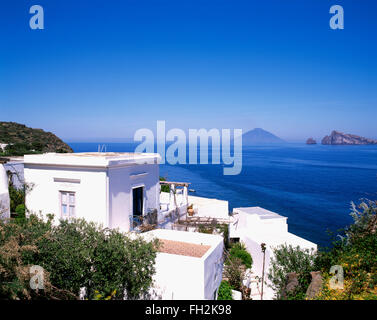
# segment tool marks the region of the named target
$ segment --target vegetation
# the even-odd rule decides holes
[[[252,263],[252,259],[250,254],[246,250],[245,246],[241,243],[234,243],[231,248],[229,252],[225,250],[225,255],[224,274],[225,278],[230,286],[233,290],[241,291],[243,299],[248,299],[250,293],[250,289],[246,288],[243,284],[247,268],[251,268]]]
[[[326,281],[322,292],[318,295],[317,299],[334,299],[338,300],[349,299],[370,299],[377,300],[377,201],[364,200],[359,206],[352,204],[352,209],[351,216],[353,217],[354,223],[344,230],[340,240],[335,241],[332,248],[318,254],[317,263],[318,267],[322,272]],[[334,275],[329,273],[331,266],[338,265],[342,267],[344,278],[344,289],[330,289],[330,280]]]
[[[240,259],[245,267],[247,268],[251,268],[252,264],[252,258],[249,252],[247,252],[245,245],[240,242],[233,244],[229,252],[232,257],[236,257]]]
[[[161,192],[168,192],[169,194],[170,190],[170,189],[169,185],[164,184],[162,185],[161,186]],[[166,178],[162,177],[160,177],[159,180],[162,181],[166,181]]]
[[[26,188],[23,187],[23,188],[18,189],[11,185],[9,186],[10,206],[10,211],[11,213],[15,213],[16,212],[16,208],[20,205],[24,205],[25,204],[25,200]]]
[[[287,274],[294,272],[298,275],[298,285],[294,291],[288,294],[285,298],[295,300],[303,299],[305,297],[306,291],[311,281],[311,277],[310,272],[315,270],[315,254],[307,249],[302,249],[299,247],[295,247],[284,245],[277,247],[274,251],[274,256],[270,261],[271,266],[269,272],[268,277],[272,284],[272,286],[276,293],[278,299],[283,299],[284,295],[284,291],[287,283]]]
[[[299,284],[294,292],[287,296],[288,299],[307,299],[305,294],[310,282],[310,271],[320,271],[323,278],[323,286],[315,299],[338,300],[363,299],[377,299],[377,201],[364,200],[358,207],[353,202],[351,215],[355,221],[338,235],[339,240],[334,240],[332,247],[314,253],[298,248],[283,246],[275,250],[275,256],[272,260],[269,278],[277,292],[277,298],[281,299],[286,283],[287,274],[295,271],[298,275]],[[344,274],[330,271],[333,266],[338,266],[338,270],[342,270]],[[338,284],[339,288],[335,286],[330,284]],[[340,287],[343,281],[343,288]]]
[[[50,152],[57,152],[61,153],[70,152],[74,152],[71,148],[55,135],[50,132],[46,132],[41,129],[35,129],[27,127],[24,125],[13,122],[0,122],[0,143],[7,144],[4,150],[0,149],[0,156],[20,156],[27,154]]]
[[[155,272],[154,263],[156,252],[157,242],[150,243],[138,238],[132,240],[122,233],[116,230],[103,229],[94,223],[89,223],[81,219],[70,221],[61,221],[57,227],[52,224],[52,215],[45,221],[34,215],[19,221],[12,221],[8,223],[0,222],[0,299],[79,299],[80,288],[86,288],[86,298],[91,299],[107,298],[112,299],[133,299],[146,296],[152,281],[152,277]],[[29,282],[31,278],[30,268],[33,264],[44,268],[43,277],[44,290],[34,290],[30,288]]]
[[[218,297],[217,300],[233,300],[232,295],[232,288],[228,281],[223,280],[220,285],[218,293]]]

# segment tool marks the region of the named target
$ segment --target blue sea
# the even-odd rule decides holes
[[[242,172],[235,176],[223,176],[223,165],[173,165],[165,164],[160,166],[160,175],[165,177],[169,180],[190,182],[197,196],[211,197],[229,201],[229,208],[249,206],[259,206],[288,217],[289,231],[316,243],[322,246],[329,246],[332,240],[327,231],[335,232],[352,222],[350,215],[351,200],[358,204],[363,199],[377,200],[377,146],[336,146],[293,144],[253,146],[243,148],[243,161]],[[134,151],[136,145],[129,143],[100,143],[106,146],[106,152],[125,152]],[[69,143],[75,152],[98,151],[98,143]]]

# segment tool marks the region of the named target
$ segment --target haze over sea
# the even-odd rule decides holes
[[[196,191],[193,195],[221,199],[229,201],[230,210],[235,207],[254,206],[259,206],[288,217],[289,231],[323,246],[330,245],[331,239],[326,230],[335,232],[352,222],[350,215],[351,200],[357,203],[363,198],[377,200],[377,146],[370,145],[364,146],[345,146],[290,144],[250,146],[243,148],[243,164],[241,174],[234,176],[223,176],[223,165],[173,165],[165,164],[160,166],[160,176],[164,176],[169,180],[191,182],[190,188]],[[83,152],[98,151],[98,145],[106,145],[106,152],[133,152],[136,145],[129,143],[81,143],[73,142],[69,144],[75,152]]]

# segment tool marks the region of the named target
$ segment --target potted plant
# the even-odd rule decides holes
[[[194,213],[193,204],[190,204],[187,208],[187,212],[189,216],[193,216]]]

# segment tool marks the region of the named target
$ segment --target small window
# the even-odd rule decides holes
[[[64,219],[70,219],[75,217],[75,193],[73,192],[68,192],[62,191],[60,192],[61,212],[61,218]]]

